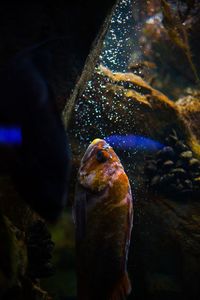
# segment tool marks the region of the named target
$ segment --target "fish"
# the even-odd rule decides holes
[[[16,126],[1,126],[0,124],[0,146],[19,145],[22,143],[22,137],[21,128]]]
[[[16,190],[24,201],[29,206],[43,218],[48,222],[53,223],[57,222],[67,203],[68,197],[68,185],[71,169],[71,153],[66,131],[60,114],[57,106],[56,97],[50,84],[47,76],[51,59],[40,47],[24,49],[14,56],[0,71],[0,153],[2,153],[5,168],[9,165],[9,172],[11,176]]]
[[[131,285],[127,270],[128,253],[133,221],[133,199],[129,180],[119,159],[111,146],[104,139],[95,139],[88,147],[81,161],[80,167],[78,172],[73,212],[75,223],[77,270],[77,284],[78,300],[123,300],[131,291]]]
[[[143,136],[130,134],[126,135],[113,134],[115,135],[111,135],[105,138],[106,143],[107,142],[113,147],[120,150],[124,150],[145,151],[156,151],[161,149],[165,146],[163,144],[150,138]]]

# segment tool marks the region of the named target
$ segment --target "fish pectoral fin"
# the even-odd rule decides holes
[[[74,212],[75,218],[76,236],[76,241],[79,242],[83,240],[85,236],[86,232],[86,199],[87,197],[86,192],[85,190],[80,188],[81,187],[77,187],[76,190],[75,203]]]
[[[129,279],[128,274],[126,271],[124,275],[115,287],[111,296],[109,300],[125,300],[130,293],[131,291],[131,284]]]

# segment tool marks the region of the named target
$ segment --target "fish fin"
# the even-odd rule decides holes
[[[115,287],[111,296],[109,300],[125,300],[128,295],[130,294],[131,290],[131,285],[128,274],[126,271],[125,273],[121,279]]]
[[[76,241],[79,242],[83,240],[85,236],[86,230],[86,196],[87,198],[86,192],[85,190],[80,188],[80,186],[77,186],[76,188],[76,192],[74,210],[74,215],[76,231]]]

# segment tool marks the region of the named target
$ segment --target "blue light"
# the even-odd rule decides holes
[[[131,135],[112,135],[108,137],[105,138],[105,141],[110,144],[110,146],[117,148],[115,149],[126,150],[142,150],[155,151],[163,148],[165,146],[159,142],[149,138],[137,135],[129,134]]]
[[[21,128],[17,127],[12,127],[0,126],[0,145],[20,145],[22,142],[22,137]]]

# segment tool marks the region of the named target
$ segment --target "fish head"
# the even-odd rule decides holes
[[[80,168],[78,174],[78,180],[81,185],[86,188],[93,192],[99,192],[103,190],[112,183],[112,179],[119,170],[124,170],[118,157],[111,146],[105,141],[101,139],[95,139],[89,146],[86,151],[82,159]]]

